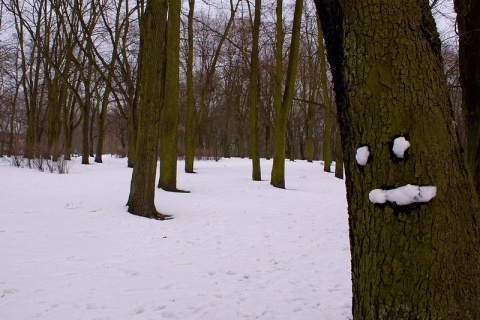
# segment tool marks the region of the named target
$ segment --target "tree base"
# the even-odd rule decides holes
[[[159,220],[169,220],[173,219],[173,216],[171,215],[169,215],[157,213],[157,215],[153,217],[152,218],[152,219]]]
[[[279,180],[281,181],[271,181],[270,185],[271,184],[274,187],[282,189],[285,189],[285,181],[283,180]]]
[[[166,189],[159,187],[160,188],[165,191],[169,192],[180,193],[190,193],[190,191],[178,189],[174,188],[176,189]]]
[[[135,213],[131,206],[129,206],[128,211],[130,213],[137,216],[144,217],[149,219],[160,220],[169,220],[173,219],[173,216],[171,215],[166,214],[162,214],[155,210],[151,211],[152,212],[145,214]]]

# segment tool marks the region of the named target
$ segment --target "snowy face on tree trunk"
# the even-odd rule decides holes
[[[369,200],[376,204],[385,204],[387,201],[395,205],[404,206],[416,203],[425,203],[431,200],[436,194],[436,186],[421,186],[409,184],[396,188],[388,189],[375,189],[369,192]],[[410,142],[405,137],[401,136],[393,139],[392,152],[395,157],[400,160],[406,158],[406,151],[410,146]],[[358,165],[362,166],[362,167],[366,165],[370,156],[370,152],[368,146],[363,146],[358,148],[355,157]]]

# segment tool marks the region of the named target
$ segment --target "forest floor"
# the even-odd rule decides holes
[[[211,320],[258,319],[295,320],[322,319],[345,320],[351,318],[350,255],[344,181],[324,172],[320,162],[295,161],[286,163],[286,190],[276,189],[269,184],[271,161],[261,160],[263,182],[251,181],[251,162],[247,159],[222,159],[218,161],[195,161],[195,174],[184,174],[182,160],[178,164],[178,187],[191,193],[171,193],[156,189],[156,205],[160,212],[173,215],[173,219],[166,221],[149,220],[129,214],[125,205],[128,197],[132,170],[127,167],[127,160],[105,156],[103,164],[80,165],[80,159],[75,160],[68,174],[43,172],[33,169],[13,167],[4,159],[0,166],[0,319],[22,320],[37,319],[61,320],[70,319],[200,319]]]

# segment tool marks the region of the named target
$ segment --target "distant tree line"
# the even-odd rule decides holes
[[[129,166],[134,166],[141,78],[139,73],[142,64],[139,19],[144,14],[145,2],[138,0],[69,0],[3,0],[1,4],[2,21],[0,46],[1,80],[0,147],[3,155],[21,154],[28,158],[69,156],[75,153],[82,156],[82,163],[89,163],[90,156],[100,163],[104,152],[129,156]],[[179,87],[178,122],[176,149],[179,157],[187,156],[190,166],[185,170],[192,171],[191,152],[199,157],[250,157],[250,82],[254,3],[242,1],[233,2],[221,1],[208,5],[200,3],[191,18],[192,39],[191,84],[188,92],[189,39],[188,34],[188,2],[181,9],[179,55]],[[291,106],[285,119],[285,156],[290,159],[326,159],[328,163],[334,153],[337,128],[328,68],[325,63],[324,49],[313,4],[307,1],[301,11],[298,52],[298,66],[293,81]],[[275,3],[264,1],[258,31],[257,94],[255,99],[257,111],[258,153],[260,157],[272,158],[276,116],[274,78],[281,76],[279,84],[282,91],[287,77],[294,8],[292,3],[285,3],[280,26],[284,38],[276,44],[276,20]],[[276,69],[276,59],[281,59],[282,69]]]

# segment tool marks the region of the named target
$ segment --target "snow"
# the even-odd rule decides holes
[[[401,206],[408,205],[414,203],[424,203],[430,201],[436,194],[436,186],[420,186],[408,184],[403,186],[389,190],[377,189],[372,190],[369,194],[369,198],[372,203],[382,204],[388,201],[391,203],[396,204]]]
[[[362,166],[364,166],[366,165],[370,154],[368,146],[363,146],[357,149],[355,157],[358,164]]]
[[[378,189],[374,189],[369,193],[369,197],[370,201],[374,203],[381,204],[385,203],[387,201],[387,197],[386,190]]]
[[[410,147],[410,142],[408,141],[403,137],[399,137],[395,139],[394,140],[392,150],[394,153],[396,157],[401,159],[404,158],[404,154],[406,150]]]
[[[183,173],[184,162],[178,162],[178,187],[192,192],[188,194],[156,191],[156,205],[161,212],[175,215],[173,220],[159,221],[142,218],[127,213],[125,205],[128,196],[131,174],[124,159],[106,157],[103,164],[81,165],[78,160],[65,175],[0,165],[0,191],[2,207],[0,216],[0,319],[219,319],[351,319],[350,255],[344,181],[336,179],[318,164],[302,161],[286,162],[286,176],[287,190],[273,188],[268,181],[255,182],[251,180],[251,162],[247,159],[222,159],[218,161],[196,161],[196,174]],[[269,177],[272,161],[261,160],[263,177]]]

